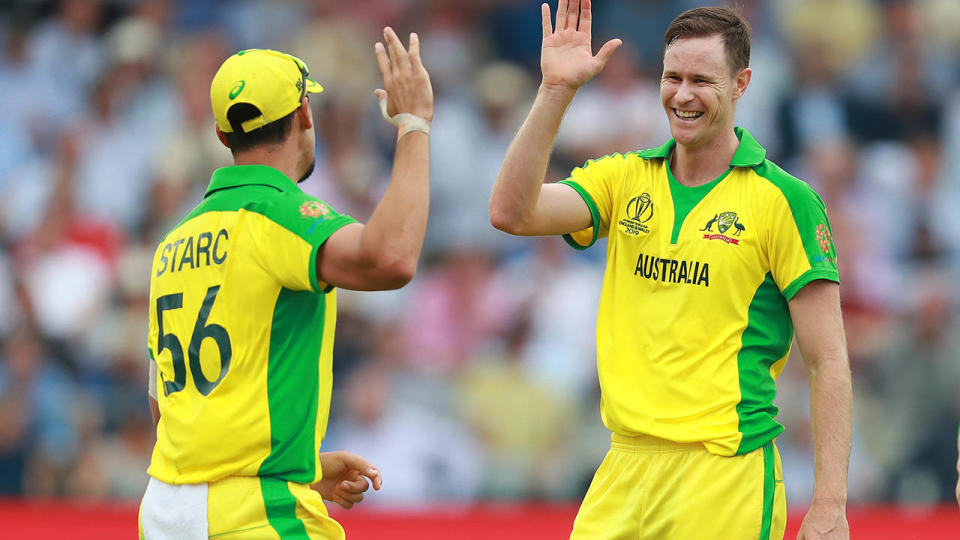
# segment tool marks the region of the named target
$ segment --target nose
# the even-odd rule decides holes
[[[675,94],[675,98],[678,105],[681,105],[690,102],[694,96],[691,83],[690,83],[683,79],[679,85]]]

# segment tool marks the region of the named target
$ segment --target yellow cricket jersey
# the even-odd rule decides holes
[[[319,479],[318,451],[327,426],[332,380],[332,352],[337,300],[333,288],[317,280],[316,251],[334,231],[356,220],[305,194],[279,170],[261,165],[224,167],[214,172],[203,201],[161,241],[154,258],[151,275],[148,348],[157,365],[157,395],[161,415],[149,474],[171,484],[212,482],[233,475],[271,477],[309,484]]]
[[[667,163],[675,140],[655,149],[603,157],[574,170],[565,182],[579,192],[591,210],[594,226],[564,237],[576,248],[586,249],[600,237],[608,236],[607,261],[597,323],[597,360],[602,395],[601,410],[604,423],[613,432],[628,436],[646,434],[679,442],[702,442],[711,452],[721,455],[743,454],[759,448],[784,430],[776,420],[775,381],[784,367],[792,342],[793,328],[787,303],[803,286],[816,279],[839,281],[835,249],[823,202],[812,189],[765,158],[765,152],[748,131],[736,127],[740,143],[726,175],[699,187],[685,187],[674,179]]]

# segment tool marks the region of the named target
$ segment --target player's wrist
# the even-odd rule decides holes
[[[399,113],[391,116],[387,110],[387,99],[385,94],[379,98],[379,105],[383,116],[386,121],[398,128],[398,140],[406,134],[417,131],[429,135],[430,131],[432,115],[428,117],[419,116],[411,113]]]
[[[538,97],[549,100],[561,102],[567,105],[572,100],[579,87],[569,85],[564,83],[550,82],[543,80],[538,90]]]

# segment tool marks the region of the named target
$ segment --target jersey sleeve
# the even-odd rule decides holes
[[[582,250],[592,246],[596,240],[607,236],[612,212],[614,187],[620,181],[625,169],[625,158],[618,153],[586,162],[582,167],[575,168],[567,179],[560,182],[569,186],[578,192],[590,210],[592,221],[591,227],[562,236],[572,247]]]
[[[767,252],[772,275],[783,295],[789,301],[801,289],[813,280],[822,279],[839,282],[837,255],[833,240],[832,231],[823,202],[817,193],[804,182],[792,178],[792,182],[779,185],[782,197],[777,197],[770,206],[768,215],[769,223]]]
[[[266,219],[260,221],[253,233],[259,258],[265,269],[276,278],[283,287],[294,290],[311,290],[315,292],[328,292],[334,287],[318,280],[316,267],[317,251],[330,236],[344,226],[356,222],[351,216],[338,213],[322,200],[303,193],[285,193],[267,201],[258,209]]]

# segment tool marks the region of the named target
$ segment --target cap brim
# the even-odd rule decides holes
[[[310,78],[306,78],[306,93],[319,93],[324,91],[323,87],[319,83],[314,80]]]

